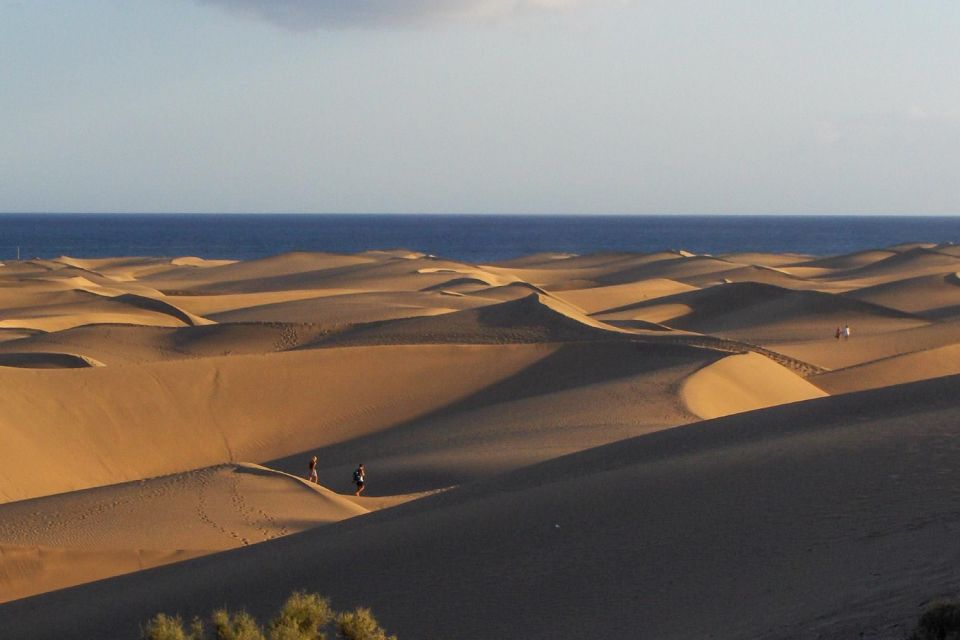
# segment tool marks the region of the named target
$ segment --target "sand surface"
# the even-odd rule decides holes
[[[371,606],[388,629],[403,638],[692,638],[901,638],[927,600],[960,591],[954,569],[960,548],[960,403],[960,250],[951,245],[908,244],[831,257],[748,253],[708,256],[678,250],[647,254],[537,254],[493,265],[474,265],[402,250],[347,255],[294,253],[244,262],[195,257],[31,260],[0,266],[0,638],[137,638],[139,624],[158,611],[193,615],[227,604],[265,615],[293,589],[310,588],[332,596],[337,607]],[[360,461],[369,469],[366,494],[355,498],[350,473]],[[319,456],[319,485],[305,480],[311,455]],[[851,338],[834,336],[846,324]]]

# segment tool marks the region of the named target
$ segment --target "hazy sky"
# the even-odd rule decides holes
[[[960,213],[960,3],[946,0],[727,0],[723,2],[664,0],[0,0],[0,211],[181,211],[631,213]]]

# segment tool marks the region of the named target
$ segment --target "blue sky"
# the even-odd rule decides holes
[[[570,213],[960,213],[960,46],[960,3],[920,0],[911,2],[730,0],[726,2],[586,0],[0,0],[0,211],[463,212]]]

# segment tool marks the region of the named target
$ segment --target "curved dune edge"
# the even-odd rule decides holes
[[[546,293],[529,292],[526,296],[490,305],[447,313],[367,323],[304,345],[304,348],[319,346],[366,346],[396,344],[512,344],[592,340],[629,337],[637,334],[633,331],[619,328],[590,317],[575,307]]]
[[[22,368],[57,369],[75,369],[80,368],[103,367],[105,364],[93,358],[79,354],[47,352],[16,352],[12,353],[0,353],[0,366]]]
[[[140,295],[130,293],[126,293],[121,295],[112,297],[109,299],[149,311],[168,315],[182,322],[188,326],[198,326],[214,324],[214,321],[199,316],[186,311],[168,302]]]
[[[166,301],[136,293],[121,293],[117,296],[113,289],[75,289],[86,295],[90,300],[72,307],[56,306],[39,307],[24,314],[0,320],[0,328],[53,332],[94,324],[126,324],[144,326],[199,326],[217,324],[213,320],[188,312]]]
[[[877,360],[821,374],[816,377],[817,384],[832,394],[841,394],[896,385],[944,376],[960,374],[960,344],[951,344],[946,346],[933,348]]]
[[[30,526],[39,526],[39,522],[25,521],[17,504],[0,507],[0,519],[13,515],[10,524],[0,529],[0,603],[257,543],[327,525],[408,502],[436,492],[369,498],[342,495],[299,477],[253,463],[236,463],[152,479],[41,498],[31,508],[56,515],[61,534],[46,533],[41,539],[31,540]],[[256,528],[262,529],[260,538],[249,537]],[[200,523],[194,513],[198,509],[204,512]],[[90,517],[91,509],[96,510],[96,517]],[[291,520],[294,513],[303,514]]]
[[[237,260],[209,259],[193,256],[182,256],[170,260],[170,264],[176,266],[189,266],[205,268],[234,264]]]
[[[725,357],[699,370],[684,381],[681,388],[681,399],[688,410],[702,419],[709,419],[794,402],[829,396],[826,392],[807,381],[792,371],[757,353],[747,353]]]

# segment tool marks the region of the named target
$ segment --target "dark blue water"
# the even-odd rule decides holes
[[[176,256],[193,255],[209,258],[251,259],[295,250],[339,252],[403,248],[469,262],[489,262],[544,251],[567,252],[581,254],[616,251],[649,252],[671,248],[713,254],[742,251],[791,252],[818,255],[832,255],[914,241],[943,243],[960,241],[960,217],[750,216],[558,216],[448,215],[136,214],[4,214],[0,216],[0,259],[14,258],[19,245],[23,257]]]

